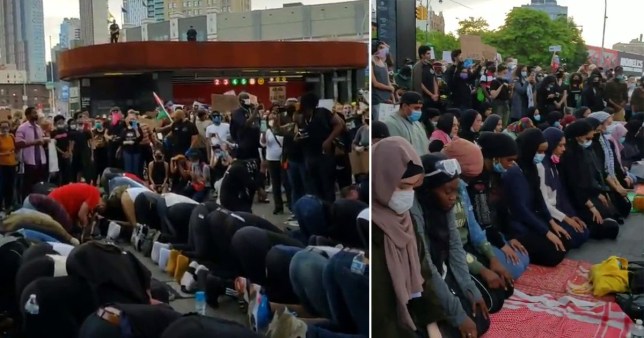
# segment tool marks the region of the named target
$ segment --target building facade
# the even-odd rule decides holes
[[[147,0],[147,18],[155,22],[161,21],[165,20],[166,8],[165,4],[167,0]]]
[[[8,64],[10,65],[0,65],[0,84],[21,84],[27,82],[27,72],[24,70],[20,70],[16,69],[15,65]]]
[[[73,40],[81,40],[81,22],[79,18],[65,18],[60,26],[59,40],[60,48],[65,49],[71,48]]]
[[[640,55],[644,55],[644,37],[641,33],[639,37],[640,38],[631,40],[631,42],[627,43],[618,43],[613,45],[613,49],[620,51],[618,52],[630,53]]]
[[[0,106],[14,110],[21,110],[26,106],[31,106],[36,107],[39,109],[49,110],[50,100],[50,91],[47,90],[44,84],[0,84]],[[22,100],[25,96],[27,100]]]
[[[122,8],[124,18],[123,25],[136,26],[140,26],[147,17],[147,3],[143,0],[123,0]]]
[[[197,30],[197,41],[254,41],[277,40],[355,40],[364,41],[369,38],[370,31],[369,14],[369,0],[364,0],[305,6],[289,6],[281,8],[234,13],[213,11],[205,15],[182,18],[178,16],[167,21],[145,24],[140,27],[135,27],[122,30],[123,41],[186,41],[186,31],[192,26]]]
[[[522,7],[544,12],[550,16],[550,18],[554,20],[560,17],[568,17],[568,7],[558,5],[556,0],[531,0],[531,5],[524,5],[520,7]]]
[[[109,17],[108,4],[107,0],[79,0],[80,9],[81,31],[80,29],[81,45],[88,45],[103,44],[109,42],[108,17]]]
[[[428,11],[429,20],[416,20],[416,27],[419,29],[424,31],[428,29],[433,32],[433,31],[438,32],[445,33],[445,19],[442,11],[438,13],[432,10]]]
[[[180,14],[184,16],[197,16],[206,14],[213,11],[220,13],[230,13],[247,12],[251,11],[252,5],[251,0],[166,0],[167,5],[166,8],[165,18],[169,19],[175,15]]]

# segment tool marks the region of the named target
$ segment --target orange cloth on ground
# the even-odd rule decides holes
[[[12,150],[13,152],[9,154],[4,155],[0,155],[0,165],[5,166],[13,166],[17,164],[16,156],[15,151],[15,140],[13,135],[8,134],[6,135],[0,136],[0,153],[5,153]]]
[[[99,203],[101,199],[99,189],[91,185],[84,183],[72,183],[57,188],[50,192],[49,196],[60,203],[74,221],[78,221],[78,214],[83,203],[86,203],[90,211],[94,209]]]

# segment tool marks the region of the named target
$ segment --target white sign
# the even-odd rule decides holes
[[[320,101],[319,99],[318,107],[321,108],[325,108],[329,110],[329,111],[333,111],[334,105],[335,105],[335,101],[332,99],[321,99]]]
[[[442,60],[447,63],[450,64],[452,63],[451,55],[451,51],[443,51]]]
[[[391,115],[395,114],[400,109],[400,105],[386,104],[383,103],[378,105],[378,120],[380,121],[384,121],[385,119]]]
[[[644,61],[640,60],[622,57],[620,61],[620,65],[623,67],[625,72],[629,72],[642,73],[644,70]]]
[[[552,52],[561,52],[562,49],[560,45],[552,45],[554,46],[549,46],[549,51]]]

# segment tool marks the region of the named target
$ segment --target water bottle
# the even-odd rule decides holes
[[[637,319],[634,326],[631,328],[630,337],[633,338],[644,338],[644,328],[643,323],[641,319]]]
[[[204,291],[197,291],[195,295],[195,308],[196,312],[200,315],[206,315],[206,295]]]
[[[39,313],[39,306],[37,302],[36,296],[35,294],[31,294],[28,300],[25,305],[25,311],[30,314],[33,315],[38,315]]]

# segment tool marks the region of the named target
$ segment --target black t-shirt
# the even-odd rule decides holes
[[[149,304],[150,299],[147,292],[150,288],[151,278],[151,273],[132,253],[122,250],[117,246],[96,242],[88,242],[74,248],[68,257],[66,265],[68,275],[85,280],[93,289],[100,304],[118,302],[140,304]]]
[[[117,147],[119,143],[120,145],[120,136],[125,128],[126,126],[124,121],[119,121],[118,123],[114,125],[110,125],[107,129],[107,133],[112,136],[112,141],[111,139],[110,144],[115,144]]]
[[[160,337],[167,327],[171,325],[175,321],[184,315],[176,311],[170,306],[166,304],[151,305],[149,304],[129,304],[120,303],[110,305],[122,311],[124,315],[130,322],[133,336],[139,338],[156,338]]]
[[[577,108],[581,103],[581,96],[582,92],[581,85],[579,84],[571,84],[569,85],[564,88],[568,93],[567,100],[567,106],[571,108]]]
[[[303,152],[305,156],[318,157],[322,154],[322,145],[331,133],[332,131],[332,127],[333,113],[325,108],[316,108],[308,121],[305,117],[299,124],[298,123],[300,136],[299,141],[302,146]]]
[[[187,120],[179,122],[174,122],[172,129],[172,133],[174,137],[173,142],[173,156],[181,154],[182,156],[190,148],[192,141],[192,136],[198,135],[198,130],[194,124]]]
[[[222,179],[220,191],[220,196],[221,204],[225,207],[233,210],[241,204],[245,205],[248,203],[252,204],[252,198],[257,188],[257,182],[259,182],[259,169],[256,160],[235,160],[230,166],[228,170]]]
[[[435,73],[432,65],[428,64],[423,64],[422,69],[422,85],[429,91],[433,93],[434,91],[434,87]],[[423,90],[422,95],[422,97],[426,100],[427,100],[431,99],[429,95],[427,95]]]
[[[189,29],[187,32],[187,38],[192,40],[196,39],[197,35],[197,31],[194,29]]]
[[[286,158],[291,161],[302,163],[304,158],[303,152],[302,145],[298,142],[294,140],[294,136],[292,134],[288,134],[284,136],[284,150],[286,154]]]
[[[139,145],[142,139],[142,131],[140,127],[137,127],[138,131],[138,135],[135,129],[129,128],[124,129],[120,135],[120,137],[122,144],[122,150],[131,153],[137,153],[141,150]],[[132,142],[131,144],[127,144],[124,142]]]
[[[499,93],[495,100],[497,100],[506,101],[510,99],[509,92],[509,88],[506,86],[504,86]],[[507,83],[505,80],[496,78],[492,81],[490,87],[490,91],[496,90],[500,87],[505,83]]]
[[[60,150],[61,151],[66,152],[69,148],[69,144],[72,140],[70,136],[70,134],[66,128],[64,129],[56,129],[51,132],[51,138],[55,140],[56,140],[56,148]],[[62,159],[62,155],[61,153],[57,151],[58,157]]]

